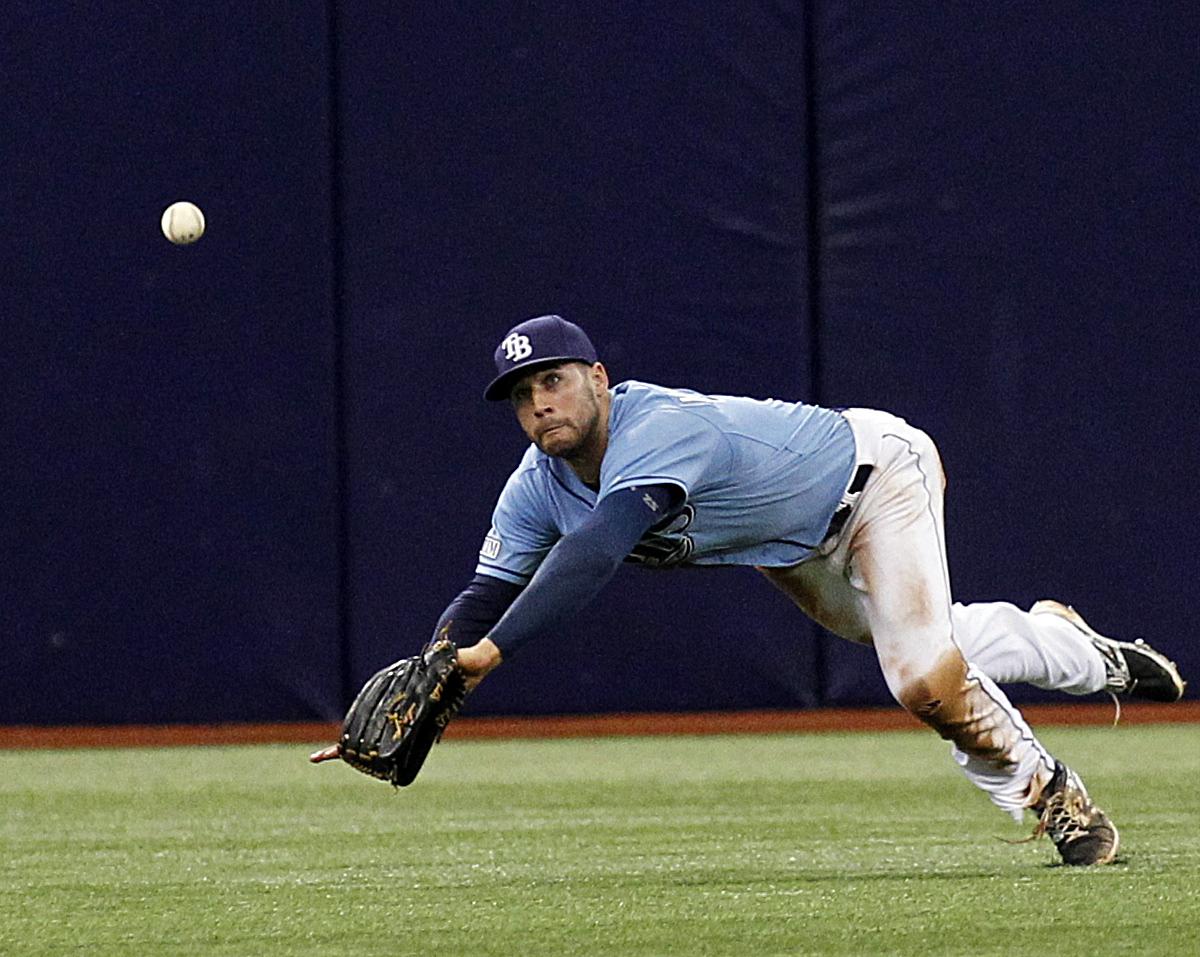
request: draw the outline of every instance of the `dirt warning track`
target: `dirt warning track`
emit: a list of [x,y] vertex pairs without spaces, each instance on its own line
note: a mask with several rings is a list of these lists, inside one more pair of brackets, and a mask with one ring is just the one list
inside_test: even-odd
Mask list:
[[[882,709],[832,709],[681,713],[624,713],[618,714],[506,717],[461,717],[447,728],[446,740],[741,733],[834,732],[912,730],[924,727],[900,708]],[[0,749],[38,749],[94,747],[158,747],[268,743],[310,743],[335,740],[340,726],[332,722],[290,722],[282,723],[237,723],[202,725],[44,726],[0,726]],[[1061,725],[1112,725],[1116,709],[1108,703],[1066,705],[1031,705],[1020,710],[1034,727]],[[1200,701],[1190,700],[1168,705],[1124,704],[1121,711],[1120,724],[1200,723]]]

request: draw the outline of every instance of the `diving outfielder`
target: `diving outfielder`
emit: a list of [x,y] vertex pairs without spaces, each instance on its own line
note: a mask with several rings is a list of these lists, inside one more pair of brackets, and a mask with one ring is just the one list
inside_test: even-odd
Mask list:
[[436,628],[459,645],[458,659],[471,687],[531,638],[552,633],[594,598],[624,560],[662,568],[684,565],[753,565],[804,612],[836,635],[874,647],[891,693],[901,705],[952,743],[952,755],[969,779],[1018,821],[1031,808],[1068,865],[1104,864],[1114,860],[1120,842],[1115,824],[1090,799],[1081,779],[1043,746],[998,685],[1019,682],[1079,695],[1100,691],[1161,701],[1178,700],[1185,686],[1174,664],[1143,642],[1121,642],[1099,635],[1068,605],[1041,600],[1027,612],[1007,603],[955,604],[951,598],[944,541],[942,464],[930,436],[892,414],[865,409],[834,410],[786,401],[714,396],[627,380],[613,388],[584,330],[557,316],[539,316],[511,328],[495,350],[496,375],[485,398],[510,401],[531,444],[502,491],[471,582],[445,611]]

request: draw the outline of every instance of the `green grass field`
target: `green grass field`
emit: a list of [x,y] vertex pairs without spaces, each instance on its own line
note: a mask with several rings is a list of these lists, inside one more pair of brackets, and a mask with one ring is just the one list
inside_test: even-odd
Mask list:
[[1057,867],[1051,844],[1004,844],[1027,833],[995,809],[951,766],[945,743],[923,732],[444,743],[435,750],[418,783],[399,792],[337,764],[309,766],[303,746],[1,753],[0,954],[197,955],[611,955],[1073,955],[1195,953],[1200,926],[1200,727],[1170,726],[1043,730],[1045,743],[1074,764],[1123,832],[1121,862],[1095,871]]

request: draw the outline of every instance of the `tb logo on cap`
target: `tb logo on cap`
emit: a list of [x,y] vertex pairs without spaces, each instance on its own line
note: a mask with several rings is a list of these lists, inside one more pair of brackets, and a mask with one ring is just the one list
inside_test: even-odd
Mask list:
[[506,360],[513,362],[518,362],[530,356],[534,350],[528,336],[517,333],[512,333],[503,340],[501,344]]

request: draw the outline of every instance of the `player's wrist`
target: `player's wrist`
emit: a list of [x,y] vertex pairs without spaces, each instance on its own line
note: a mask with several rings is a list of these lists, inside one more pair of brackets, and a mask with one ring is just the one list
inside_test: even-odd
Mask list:
[[503,656],[499,647],[489,639],[485,637],[475,644],[458,650],[458,665],[469,678],[481,678],[502,663]]

